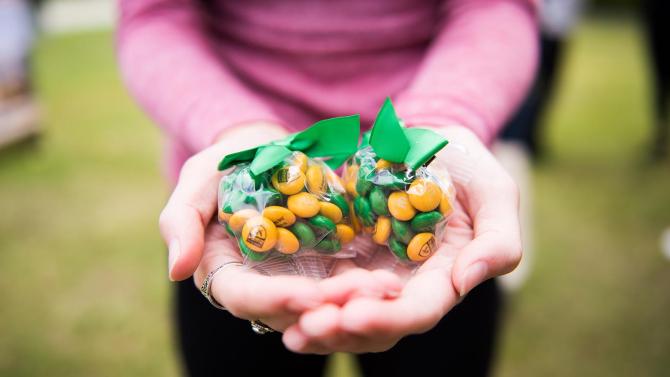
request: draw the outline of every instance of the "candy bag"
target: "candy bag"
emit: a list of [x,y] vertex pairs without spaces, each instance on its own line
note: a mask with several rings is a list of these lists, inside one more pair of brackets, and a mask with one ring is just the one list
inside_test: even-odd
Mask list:
[[388,98],[380,111],[370,132],[365,135],[361,147],[347,163],[343,172],[343,179],[346,190],[353,198],[354,226],[371,239],[372,244],[384,246],[400,261],[410,264],[423,262],[433,254],[443,238],[446,225],[453,211],[451,203],[455,200],[455,189],[446,170],[430,166],[435,154],[447,144],[447,140],[431,130],[416,128],[404,128]]
[[221,179],[219,187],[219,221],[237,244],[244,258],[244,262],[268,274],[295,274],[319,277],[327,276],[334,258],[350,258],[356,254],[350,244],[355,235],[351,223],[349,202],[339,176],[333,171],[355,152],[358,141],[359,127],[358,116],[324,119],[305,130],[269,144],[225,156],[219,166],[219,170],[233,169]]

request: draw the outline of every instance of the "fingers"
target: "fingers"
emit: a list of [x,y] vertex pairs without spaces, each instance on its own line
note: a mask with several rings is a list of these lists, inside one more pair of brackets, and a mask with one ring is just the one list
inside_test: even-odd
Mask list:
[[435,326],[442,317],[457,303],[458,295],[451,285],[451,269],[454,259],[454,251],[445,245],[409,280],[398,298],[390,300],[361,296],[353,297],[339,309],[336,305],[324,305],[314,310],[309,311],[302,315],[298,324],[288,328],[283,338],[285,346],[296,353],[316,353],[340,351],[351,352],[381,352],[390,348],[406,335],[425,332]]
[[382,336],[401,337],[409,334],[422,333],[432,328],[457,302],[458,296],[450,282],[451,275],[449,269],[435,268],[417,274],[409,280],[400,297],[394,300],[376,300],[367,298],[355,299],[344,306],[342,311],[341,324],[342,329],[351,333],[373,338]]
[[183,166],[178,183],[160,217],[159,222],[161,233],[169,248],[169,276],[171,280],[182,280],[191,276],[200,262],[204,245],[204,229],[216,210],[218,180],[221,175],[217,172],[215,162],[201,156],[192,158]]
[[369,297],[384,298],[389,298],[398,296],[402,288],[402,283],[396,275],[390,272],[382,270],[369,271],[359,268],[352,268],[332,277],[321,281],[319,286],[324,295],[324,298],[329,302],[342,305],[352,298],[365,296]]
[[517,186],[509,176],[491,155],[487,155],[482,161],[484,171],[491,171],[486,175],[490,181],[482,181],[480,177],[473,179],[467,192],[469,212],[473,222],[474,234],[474,239],[465,246],[456,259],[453,271],[453,283],[462,297],[477,285],[489,278],[510,272],[518,265],[522,255],[519,219],[519,194]]
[[[304,311],[318,307],[324,301],[323,296],[317,285],[316,281],[305,277],[295,276],[268,276],[262,275],[242,265],[236,264],[228,264],[220,271],[212,281],[211,294],[216,300],[235,316],[243,319],[254,320],[262,318],[275,318],[300,314]],[[203,261],[203,265],[198,270],[196,284],[201,283],[208,272],[221,265],[237,258],[231,251],[235,245],[228,239],[220,240],[220,245],[224,245],[225,250],[213,251],[208,243],[207,253]]]

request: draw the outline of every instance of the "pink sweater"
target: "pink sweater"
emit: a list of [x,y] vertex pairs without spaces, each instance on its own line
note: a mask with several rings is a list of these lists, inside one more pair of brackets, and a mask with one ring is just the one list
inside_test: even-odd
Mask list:
[[270,120],[284,125],[291,131],[301,129],[321,118],[360,113],[363,127],[369,127],[385,96],[392,96],[399,114],[407,123],[436,125],[459,124],[469,128],[489,143],[523,96],[532,78],[537,58],[535,7],[527,0],[243,0],[121,0],[118,36],[118,54],[125,82],[142,106],[165,131],[171,141],[170,168],[173,178],[187,157],[206,147],[227,127],[254,120]]

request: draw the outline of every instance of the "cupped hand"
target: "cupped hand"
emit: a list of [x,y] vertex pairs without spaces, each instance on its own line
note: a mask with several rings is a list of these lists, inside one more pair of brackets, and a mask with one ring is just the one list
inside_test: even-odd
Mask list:
[[284,137],[287,133],[280,126],[266,123],[254,123],[238,126],[223,133],[215,144],[190,158],[183,166],[176,186],[160,217],[160,227],[162,235],[169,248],[169,276],[171,280],[183,280],[193,276],[195,284],[199,287],[209,273],[221,265],[225,265],[211,282],[211,295],[220,304],[237,317],[250,320],[260,320],[276,330],[283,330],[297,321],[300,315],[307,310],[316,308],[326,301],[342,304],[353,298],[363,296],[383,298],[397,296],[401,287],[399,280],[391,273],[384,271],[365,271],[346,261],[338,262],[335,268],[337,279],[335,284],[321,286],[313,279],[295,276],[265,276],[236,262],[243,262],[238,247],[213,219],[217,209],[217,192],[222,173],[216,170],[218,162],[224,155]]
[[[443,242],[434,255],[419,268],[406,283],[400,295],[393,299],[381,299],[367,296],[355,297],[340,304],[334,303],[324,304],[301,315],[298,322],[287,328],[283,336],[284,344],[293,351],[303,353],[360,352],[379,352],[389,349],[405,336],[426,332],[432,328],[474,287],[487,279],[512,271],[521,259],[521,245],[518,212],[519,195],[516,184],[473,133],[461,127],[438,128],[452,143],[451,148],[463,148],[471,174],[456,174],[454,178],[457,194],[453,217],[448,224]],[[321,282],[322,291],[326,292],[338,283],[338,276]],[[458,162],[451,159],[453,155],[445,151],[437,157],[449,166]]]

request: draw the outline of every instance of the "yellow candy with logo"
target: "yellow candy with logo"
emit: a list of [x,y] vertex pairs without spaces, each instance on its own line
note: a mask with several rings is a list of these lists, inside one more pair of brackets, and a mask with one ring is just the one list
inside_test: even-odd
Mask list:
[[372,234],[372,238],[374,242],[380,245],[385,245],[391,233],[391,222],[389,218],[385,216],[379,216],[375,225],[374,230]]
[[306,192],[302,192],[297,194],[289,196],[287,200],[287,205],[288,209],[296,215],[303,218],[307,218],[312,217],[319,213],[321,207],[318,199],[315,195]]
[[287,229],[279,227],[281,228],[277,228],[277,241],[275,247],[276,250],[283,254],[292,254],[298,251],[300,246],[299,240],[297,238],[292,232]]
[[413,207],[420,211],[425,212],[431,211],[438,207],[442,198],[442,191],[436,183],[423,178],[419,178],[412,182],[412,183],[407,191],[409,198],[409,200]]
[[307,187],[310,192],[316,195],[323,195],[327,188],[327,183],[324,175],[322,170],[320,166],[313,165],[308,168],[306,175]]
[[407,247],[407,255],[409,259],[416,262],[420,262],[424,261],[430,257],[434,252],[436,248],[436,243],[435,236],[431,233],[419,233],[414,236],[409,243]]
[[441,202],[440,200],[439,210],[442,215],[446,217],[450,215],[452,213],[453,209],[449,198],[445,193],[442,197]]
[[292,195],[302,191],[305,185],[305,175],[298,166],[291,165],[285,166],[277,170],[272,177],[272,186],[280,192],[286,195]]
[[415,216],[416,212],[415,208],[411,205],[407,192],[397,191],[390,194],[388,200],[388,208],[392,216],[399,220],[403,221],[407,221],[411,219]]
[[254,209],[243,209],[236,212],[230,216],[228,220],[228,224],[231,230],[236,233],[242,230],[243,227],[247,220],[251,218],[259,215],[259,212]]
[[286,227],[290,226],[294,224],[296,220],[295,214],[286,208],[279,206],[270,206],[263,209],[262,215],[274,223],[278,227]]
[[268,219],[260,215],[251,218],[247,220],[242,229],[242,241],[252,250],[258,252],[266,252],[273,248],[277,241],[277,227]]
[[294,152],[292,160],[293,164],[299,167],[300,170],[304,173],[306,173],[308,168],[308,156],[301,152]]
[[334,223],[338,223],[342,220],[343,216],[342,212],[338,206],[332,203],[323,201],[319,203],[320,205],[320,214],[327,217],[333,221]]
[[355,235],[355,234],[354,230],[350,226],[343,224],[337,224],[336,227],[336,233],[338,238],[342,244],[345,244],[350,242],[354,239]]

